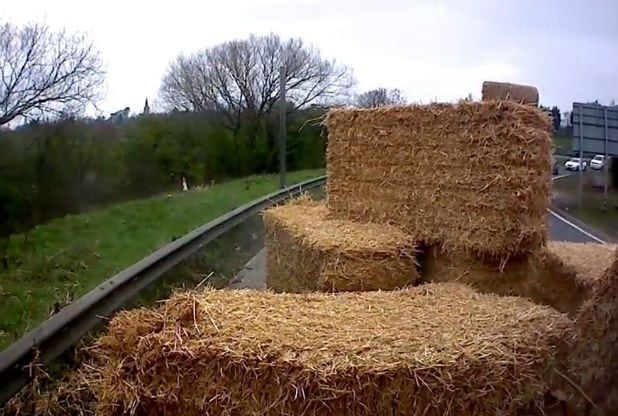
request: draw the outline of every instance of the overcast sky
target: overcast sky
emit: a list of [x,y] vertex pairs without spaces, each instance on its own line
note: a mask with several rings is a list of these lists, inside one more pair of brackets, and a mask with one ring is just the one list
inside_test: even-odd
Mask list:
[[612,98],[618,100],[618,0],[425,1],[421,0],[267,0],[137,1],[1,0],[0,19],[17,24],[42,20],[54,28],[86,32],[100,51],[107,69],[106,96],[100,107],[107,112],[129,106],[134,111],[141,111],[145,97],[155,99],[161,79],[170,61],[181,52],[187,53],[232,39],[273,32],[285,37],[299,37],[319,48],[324,57],[332,58],[353,68],[360,90],[382,87],[401,89],[409,101],[452,100],[471,94],[479,98],[482,80],[510,81],[538,86],[542,104],[560,106],[562,111],[569,110],[573,101],[598,101],[606,105]]

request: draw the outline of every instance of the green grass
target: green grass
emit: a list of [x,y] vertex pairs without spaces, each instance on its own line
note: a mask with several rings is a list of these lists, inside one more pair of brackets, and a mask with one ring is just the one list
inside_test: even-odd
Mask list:
[[[279,178],[275,175],[262,175],[231,181],[200,190],[154,197],[111,206],[105,209],[85,214],[68,216],[36,227],[25,235],[12,235],[5,250],[8,268],[0,269],[0,349],[47,318],[55,311],[93,288],[98,284],[176,238],[234,208],[277,189]],[[324,169],[290,172],[288,183],[295,183],[324,174]]]
[[554,181],[553,186],[553,202],[555,205],[581,220],[606,234],[611,238],[618,239],[618,212],[616,208],[618,205],[618,191],[609,188],[606,207],[604,203],[603,188],[598,186],[596,187],[591,186],[592,183],[602,186],[603,182],[602,172],[596,171],[586,171],[583,176],[582,199],[581,209],[579,209],[578,193],[579,185],[579,179],[577,174]]

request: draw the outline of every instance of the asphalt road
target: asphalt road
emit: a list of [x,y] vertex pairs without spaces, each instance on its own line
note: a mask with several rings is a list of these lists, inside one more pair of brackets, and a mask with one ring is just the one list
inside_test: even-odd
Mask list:
[[229,287],[232,289],[247,289],[266,290],[266,255],[264,247],[247,263],[234,279],[230,282]]
[[[565,241],[583,243],[589,242],[604,243],[603,239],[597,235],[594,229],[581,223],[577,224],[557,212],[550,210],[547,218],[549,229],[550,239],[553,241]],[[577,174],[577,172],[570,172],[565,170],[562,163],[561,163],[558,175],[554,177],[554,179],[571,174]]]
[[566,241],[582,243],[591,242],[601,243],[604,241],[596,236],[594,234],[592,230],[587,230],[580,226],[571,222],[554,211],[549,212],[548,219],[550,234],[550,239],[553,241]]

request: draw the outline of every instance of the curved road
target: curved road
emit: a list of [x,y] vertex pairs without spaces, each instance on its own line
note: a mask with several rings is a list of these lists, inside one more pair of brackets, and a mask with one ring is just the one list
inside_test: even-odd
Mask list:
[[604,243],[603,239],[595,235],[592,230],[587,230],[552,210],[549,211],[548,219],[550,235],[550,239],[553,241],[566,241],[582,243],[589,242]]
[[[590,227],[576,220],[564,217],[565,215],[550,209],[548,213],[548,219],[550,239],[553,241],[566,241],[582,243],[590,242],[603,243],[605,242],[600,234]],[[560,174],[553,177],[553,180],[558,179],[562,177],[569,176],[569,174],[560,170]]]

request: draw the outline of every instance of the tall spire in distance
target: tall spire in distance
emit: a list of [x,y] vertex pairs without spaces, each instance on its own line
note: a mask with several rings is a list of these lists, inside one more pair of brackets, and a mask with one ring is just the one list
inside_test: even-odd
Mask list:
[[147,97],[145,100],[145,103],[143,111],[143,115],[149,115],[150,113],[150,108]]

